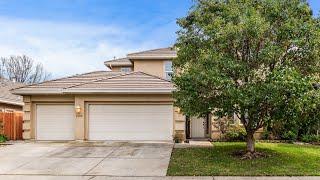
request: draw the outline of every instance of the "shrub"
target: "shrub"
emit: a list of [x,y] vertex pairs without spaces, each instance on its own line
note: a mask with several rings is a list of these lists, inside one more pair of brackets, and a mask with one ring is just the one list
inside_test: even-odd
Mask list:
[[2,134],[0,134],[0,143],[4,142],[8,140],[6,136]]
[[296,133],[292,131],[286,131],[288,132],[284,132],[282,136],[282,139],[286,140],[295,141],[296,140],[298,136],[297,133]]
[[177,143],[181,143],[182,142],[184,138],[184,134],[180,133],[177,133],[174,138],[174,142]]
[[303,135],[301,139],[301,141],[308,143],[319,143],[320,141],[320,135]]
[[226,117],[219,118],[214,120],[213,126],[220,131],[220,135],[219,139],[222,140],[223,140],[225,134],[229,128],[231,123],[234,120],[230,117],[226,116]]
[[272,140],[273,139],[272,136],[272,132],[271,132],[267,130],[266,131],[266,127],[261,135],[261,139],[266,140]]
[[230,126],[226,132],[225,135],[225,139],[229,141],[245,141],[246,137],[246,132],[244,128],[240,126],[236,125],[238,126]]

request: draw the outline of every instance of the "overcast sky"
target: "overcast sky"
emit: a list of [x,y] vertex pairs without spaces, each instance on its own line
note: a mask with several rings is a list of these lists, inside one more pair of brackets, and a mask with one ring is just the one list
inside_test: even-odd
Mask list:
[[[0,0],[0,57],[25,54],[31,57],[37,61],[42,62],[47,70],[57,77],[97,70],[105,70],[103,62],[114,57],[124,57],[127,53],[155,48],[171,46],[175,41],[176,36],[175,33],[178,29],[176,22],[176,18],[185,16],[192,4],[193,0],[40,0]],[[320,8],[320,0],[309,0],[314,12],[319,12]]]

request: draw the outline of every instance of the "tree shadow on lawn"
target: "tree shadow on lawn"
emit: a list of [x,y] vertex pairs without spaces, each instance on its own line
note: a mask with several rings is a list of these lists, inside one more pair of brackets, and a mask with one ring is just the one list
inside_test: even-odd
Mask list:
[[249,175],[307,175],[320,175],[320,148],[309,147],[290,144],[256,143],[256,150],[259,152],[263,152],[269,156],[266,157],[248,160],[242,160],[238,157],[231,156],[233,152],[245,149],[245,143],[238,142],[236,143],[214,143],[214,147],[210,148],[198,148],[174,149],[168,171],[168,175],[238,175],[242,176]]

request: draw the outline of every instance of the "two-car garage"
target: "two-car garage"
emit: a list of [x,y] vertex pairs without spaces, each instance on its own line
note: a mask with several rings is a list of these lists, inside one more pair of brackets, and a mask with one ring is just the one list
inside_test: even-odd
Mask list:
[[173,140],[174,130],[181,130],[184,126],[175,127],[173,120],[174,116],[173,107],[174,100],[172,94],[174,87],[171,82],[158,77],[141,72],[131,72],[127,73],[107,71],[97,71],[95,72],[87,73],[31,85],[14,90],[15,94],[23,95],[25,104],[24,109],[23,135],[24,139],[45,140],[141,140]]
[[[87,140],[172,140],[173,128],[173,108],[172,104],[101,104],[88,103],[86,107],[87,119],[86,117],[85,133],[87,133]],[[75,140],[75,108],[74,104],[38,104],[36,107],[36,140]]]

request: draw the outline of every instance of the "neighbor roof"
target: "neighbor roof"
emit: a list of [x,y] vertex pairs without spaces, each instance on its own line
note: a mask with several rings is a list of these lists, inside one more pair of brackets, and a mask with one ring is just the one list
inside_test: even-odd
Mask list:
[[0,78],[0,103],[10,104],[14,105],[23,106],[24,103],[23,102],[22,96],[12,94],[10,91],[11,89],[16,88],[23,86],[23,84],[15,82],[13,82],[9,80],[2,78]]
[[166,48],[162,48],[150,50],[140,52],[132,53],[128,54],[127,57],[129,59],[170,59],[175,58],[177,57],[177,53],[175,49],[172,47],[168,47]]
[[118,58],[120,59],[109,60],[104,62],[104,64],[110,68],[120,66],[132,66],[132,62],[127,58]]
[[14,91],[15,94],[25,95],[30,94],[68,94],[107,93],[171,93],[174,88],[172,83],[168,81],[155,76],[154,76],[140,72],[133,72],[127,73],[121,72],[101,71],[94,72],[63,78],[42,83],[28,86],[16,89]]

